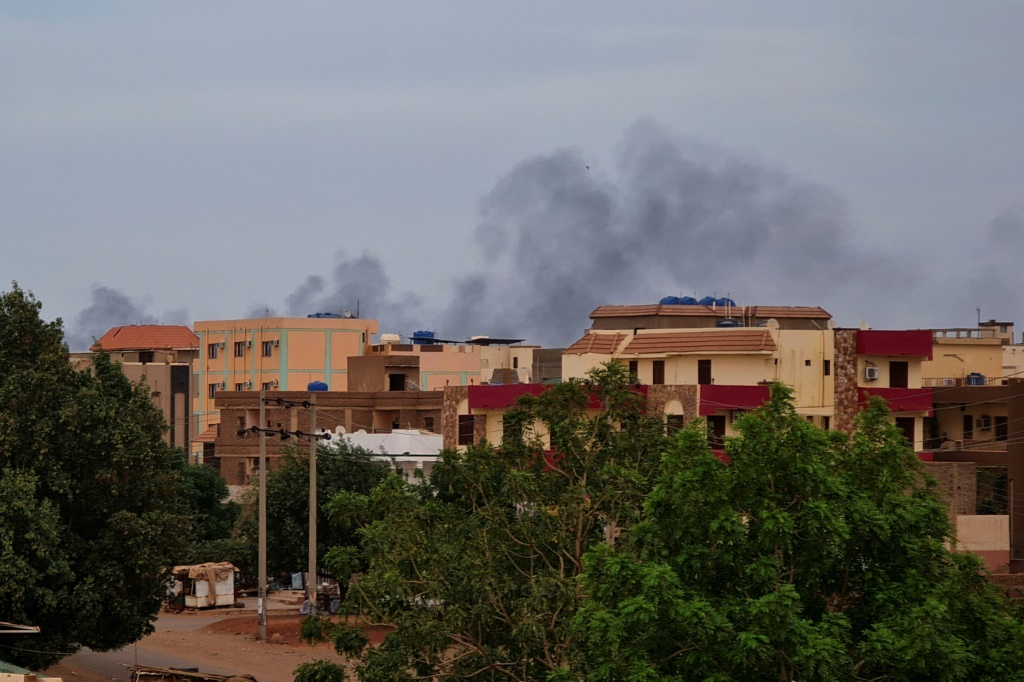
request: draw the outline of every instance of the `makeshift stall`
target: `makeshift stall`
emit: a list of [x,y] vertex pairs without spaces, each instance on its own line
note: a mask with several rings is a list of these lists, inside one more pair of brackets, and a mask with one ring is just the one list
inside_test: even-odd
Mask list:
[[235,604],[235,573],[239,571],[229,561],[188,566],[176,566],[172,571],[173,585],[170,592],[177,597],[176,601],[185,608],[199,609],[225,606],[230,607]]

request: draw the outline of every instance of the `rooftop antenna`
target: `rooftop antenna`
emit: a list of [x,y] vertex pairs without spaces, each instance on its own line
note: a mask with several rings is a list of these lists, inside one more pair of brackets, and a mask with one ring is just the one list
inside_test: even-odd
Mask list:
[[977,315],[978,327],[980,328],[981,313],[981,309],[979,306],[977,309],[976,307]]

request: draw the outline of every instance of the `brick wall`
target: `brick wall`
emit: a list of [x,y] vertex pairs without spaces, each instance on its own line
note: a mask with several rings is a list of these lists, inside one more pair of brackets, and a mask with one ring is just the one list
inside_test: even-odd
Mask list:
[[670,401],[678,400],[681,404],[686,424],[698,416],[698,387],[694,385],[648,385],[647,390],[647,414],[654,416],[660,416],[664,414],[665,408]]
[[972,462],[928,462],[925,469],[938,483],[938,493],[945,502],[952,505],[956,515],[973,515],[977,513],[977,464]]
[[857,384],[857,329],[839,329],[835,330],[834,351],[834,429],[844,433],[852,433],[859,410]]

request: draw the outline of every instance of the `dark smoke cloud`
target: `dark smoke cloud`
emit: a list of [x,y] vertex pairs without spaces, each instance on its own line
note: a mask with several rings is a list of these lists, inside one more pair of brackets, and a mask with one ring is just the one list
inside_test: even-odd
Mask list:
[[141,324],[180,324],[192,326],[187,310],[180,308],[168,311],[160,319],[146,312],[146,304],[135,300],[115,289],[100,285],[94,285],[92,291],[92,301],[90,305],[77,314],[69,328],[66,338],[71,352],[87,351],[96,340],[114,326]]
[[513,168],[480,203],[476,238],[485,263],[478,271],[455,280],[453,298],[445,308],[427,311],[419,300],[393,296],[382,263],[370,254],[351,260],[340,254],[330,278],[311,276],[287,299],[289,313],[352,308],[359,298],[364,316],[380,318],[382,330],[431,328],[452,339],[475,334],[527,338],[532,344],[565,345],[576,339],[589,324],[588,313],[601,304],[652,303],[667,294],[730,295],[740,304],[781,305],[820,305],[831,311],[854,310],[877,326],[900,323],[889,306],[875,304],[896,292],[905,297],[923,282],[905,263],[854,245],[844,203],[827,189],[797,180],[777,169],[675,136],[653,121],[641,121],[626,131],[617,151],[617,165],[609,174],[590,169],[580,152],[567,149],[525,161]]
[[335,253],[335,262],[329,277],[311,275],[294,291],[285,300],[288,315],[301,316],[319,312],[343,313],[347,311],[365,317],[373,317],[381,321],[383,331],[400,332],[409,336],[414,330],[416,316],[415,311],[422,306],[422,299],[412,294],[396,298],[392,296],[390,280],[381,261],[375,256],[364,254],[356,258],[350,258],[342,251]]

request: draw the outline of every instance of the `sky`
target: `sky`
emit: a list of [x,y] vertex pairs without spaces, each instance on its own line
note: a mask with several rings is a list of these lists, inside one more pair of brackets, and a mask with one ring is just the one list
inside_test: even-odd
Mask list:
[[482,334],[558,346],[580,337],[596,305],[652,303],[667,295],[728,295],[742,305],[822,305],[843,327],[867,322],[877,328],[961,327],[992,318],[1024,324],[1024,129],[1024,4],[1017,2],[758,2],[622,1],[369,3],[240,1],[186,2],[0,0],[0,291],[14,281],[42,301],[44,318],[63,318],[72,350],[82,349],[112,326],[350,310],[381,320],[381,332],[436,331],[446,339]]

